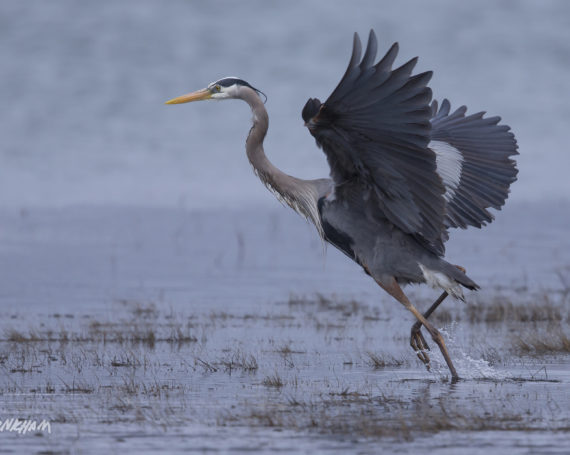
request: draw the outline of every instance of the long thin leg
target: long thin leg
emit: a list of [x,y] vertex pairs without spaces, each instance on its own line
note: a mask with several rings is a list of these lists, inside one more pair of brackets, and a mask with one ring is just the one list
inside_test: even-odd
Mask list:
[[416,317],[417,320],[427,329],[435,343],[438,345],[449,369],[453,380],[459,379],[459,377],[452,362],[445,344],[443,337],[435,327],[412,305],[393,276],[384,280],[376,280],[378,284],[397,300]]
[[[419,359],[429,368],[429,356],[426,351],[430,350],[429,346],[426,341],[421,332],[422,323],[419,321],[413,324],[411,331],[410,342],[411,346],[417,354]],[[448,293],[444,291],[440,296],[423,315],[426,320],[444,300],[448,295]]]
[[[422,322],[418,321],[411,328],[410,344],[418,356],[418,357],[426,366],[429,371],[429,365],[430,361],[429,356],[427,353],[430,349],[421,331]],[[448,295],[448,293],[444,291],[440,296],[423,315],[427,319],[445,299]],[[457,265],[455,266],[464,273],[466,273],[466,269],[461,266]]]

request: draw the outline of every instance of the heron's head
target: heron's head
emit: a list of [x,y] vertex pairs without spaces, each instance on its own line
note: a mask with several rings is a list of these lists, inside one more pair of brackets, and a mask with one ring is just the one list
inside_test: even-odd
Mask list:
[[166,102],[165,104],[178,104],[203,100],[219,100],[240,98],[241,91],[246,87],[256,92],[265,96],[261,91],[255,88],[245,81],[235,77],[226,77],[211,83],[205,88],[188,94],[177,97]]

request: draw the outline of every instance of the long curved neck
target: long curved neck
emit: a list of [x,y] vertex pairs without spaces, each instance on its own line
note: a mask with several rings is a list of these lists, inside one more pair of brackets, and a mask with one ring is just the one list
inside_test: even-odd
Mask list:
[[283,172],[272,164],[264,153],[263,142],[267,132],[269,121],[267,111],[256,92],[248,88],[242,88],[239,97],[249,104],[253,114],[253,124],[246,141],[246,150],[247,156],[256,174],[269,190],[273,192],[280,201],[286,204],[315,224],[318,231],[322,236],[322,228],[317,206],[319,195],[319,189],[315,182],[296,178]]
[[257,93],[249,89],[242,89],[240,94],[242,99],[248,103],[253,113],[252,126],[249,132],[246,142],[246,151],[248,159],[254,170],[263,183],[270,186],[272,190],[283,193],[294,183],[294,178],[284,173],[272,164],[264,153],[263,142],[267,132],[269,120],[267,112]]

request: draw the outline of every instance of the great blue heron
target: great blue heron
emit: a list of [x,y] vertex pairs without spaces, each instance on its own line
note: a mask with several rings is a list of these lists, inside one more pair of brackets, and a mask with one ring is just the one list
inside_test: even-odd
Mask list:
[[[166,104],[176,104],[201,100],[241,99],[249,104],[253,113],[253,124],[246,141],[247,156],[258,177],[279,199],[312,222],[323,239],[336,247],[361,266],[377,283],[415,316],[417,322],[412,326],[410,344],[426,367],[430,369],[429,347],[421,332],[422,324],[439,347],[454,380],[459,378],[441,334],[427,319],[447,295],[463,300],[462,286],[474,290],[479,286],[465,274],[465,269],[446,262],[443,258],[449,228],[481,227],[494,219],[488,208],[500,209],[508,196],[510,184],[516,180],[516,162],[509,157],[518,154],[516,141],[508,125],[499,125],[500,117],[484,117],[484,111],[467,116],[464,105],[450,114],[450,103],[445,98],[439,107],[427,85],[432,75],[431,71],[411,76],[417,57],[395,69],[391,69],[399,49],[394,43],[380,62],[374,63],[378,46],[375,34],[371,29],[364,57],[358,33],[354,35],[352,55],[347,69],[339,84],[324,103],[314,98],[308,100],[301,113],[305,124],[327,157],[331,178],[304,180],[286,174],[274,166],[264,154],[263,141],[268,129],[268,115],[257,89],[239,78],[227,77],[210,84],[204,89],[172,99]],[[400,286],[409,283],[425,283],[445,291],[423,315],[410,302]]]

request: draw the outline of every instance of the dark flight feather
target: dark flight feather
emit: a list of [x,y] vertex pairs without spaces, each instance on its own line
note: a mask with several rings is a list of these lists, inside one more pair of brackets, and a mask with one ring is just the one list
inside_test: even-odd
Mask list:
[[[362,48],[358,34],[354,36],[353,51],[349,65],[338,86],[310,119],[305,119],[310,131],[326,154],[331,170],[331,176],[336,186],[340,186],[347,181],[355,179],[369,189],[370,204],[374,204],[392,223],[405,232],[415,236],[430,249],[439,255],[443,254],[442,233],[445,229],[445,188],[436,170],[436,155],[428,146],[431,136],[431,91],[427,86],[432,72],[410,75],[418,59],[413,59],[395,69],[391,69],[399,49],[395,43],[382,59],[374,66],[377,44],[375,33],[371,31],[365,53],[361,60]],[[311,105],[304,110],[304,116],[315,111],[314,101],[310,100]]]
[[508,125],[498,125],[501,119],[497,116],[484,118],[484,111],[465,117],[467,108],[463,105],[450,114],[450,102],[444,99],[439,110],[437,102],[432,102],[432,140],[447,143],[459,151],[463,160],[459,184],[448,203],[445,221],[446,226],[466,228],[470,226],[481,227],[493,220],[494,216],[486,209],[491,208],[500,209],[504,204],[508,196],[510,186],[516,179],[518,171],[511,157],[518,154],[516,141]]

